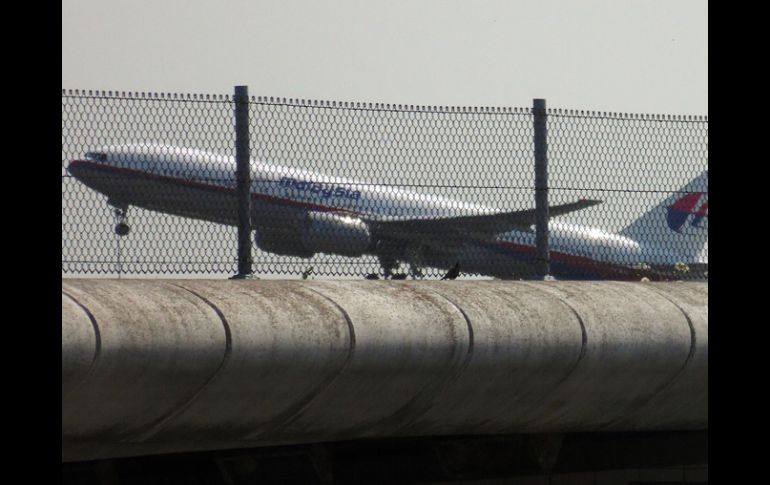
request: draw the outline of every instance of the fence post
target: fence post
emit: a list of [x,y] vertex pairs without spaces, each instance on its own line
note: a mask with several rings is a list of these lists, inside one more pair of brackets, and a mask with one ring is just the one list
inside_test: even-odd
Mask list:
[[534,147],[535,171],[536,246],[536,267],[537,277],[541,279],[550,274],[550,261],[548,237],[548,224],[549,218],[548,201],[547,132],[546,99],[533,99]]
[[250,190],[251,186],[250,169],[249,113],[248,92],[248,86],[235,86],[234,97],[235,121],[235,150],[237,185],[238,222],[238,273],[231,279],[242,279],[252,274],[251,237],[252,230],[250,216]]

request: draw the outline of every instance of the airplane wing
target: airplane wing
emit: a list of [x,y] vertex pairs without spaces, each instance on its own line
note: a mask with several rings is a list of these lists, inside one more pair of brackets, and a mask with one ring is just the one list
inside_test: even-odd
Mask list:
[[[517,211],[500,213],[440,218],[380,219],[371,219],[367,220],[377,232],[394,238],[419,241],[432,246],[445,248],[459,245],[469,238],[480,239],[491,239],[499,234],[515,230],[534,232],[531,226],[535,224],[536,213],[535,208]],[[582,199],[576,202],[565,204],[549,206],[549,217],[562,215],[596,205],[603,201]]]

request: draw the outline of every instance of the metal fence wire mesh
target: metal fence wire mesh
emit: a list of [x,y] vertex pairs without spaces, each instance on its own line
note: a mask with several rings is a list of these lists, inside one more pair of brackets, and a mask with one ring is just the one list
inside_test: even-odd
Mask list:
[[[462,274],[518,279],[535,277],[535,185],[532,108],[439,107],[253,98],[248,99],[250,144],[252,251],[254,273],[311,277],[404,276],[438,278],[458,263]],[[62,274],[232,276],[238,269],[234,98],[227,96],[68,91],[62,91]],[[707,118],[620,114],[548,109],[547,128],[550,270],[557,279],[689,279],[707,276]]]

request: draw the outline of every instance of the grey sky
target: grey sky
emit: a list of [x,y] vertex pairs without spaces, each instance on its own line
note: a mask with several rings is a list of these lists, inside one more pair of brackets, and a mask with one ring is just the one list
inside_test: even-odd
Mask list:
[[248,84],[251,94],[330,100],[471,106],[530,106],[533,97],[546,97],[549,106],[607,111],[708,115],[708,6],[706,0],[650,1],[590,0],[572,1],[521,0],[517,1],[394,0],[374,2],[348,0],[326,1],[265,1],[193,2],[178,0],[68,0],[62,3],[62,88],[193,93],[230,93],[234,84]]

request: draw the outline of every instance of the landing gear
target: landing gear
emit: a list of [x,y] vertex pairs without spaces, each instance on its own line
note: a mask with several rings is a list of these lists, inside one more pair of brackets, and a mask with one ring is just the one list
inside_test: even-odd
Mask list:
[[383,279],[391,279],[393,272],[399,265],[397,260],[392,253],[388,250],[379,253],[378,258],[381,267],[383,271]]
[[127,222],[127,216],[128,206],[121,206],[119,207],[115,207],[114,212],[117,222],[114,229],[116,234],[121,237],[128,235],[130,231],[130,227]]
[[409,273],[413,280],[414,279],[422,279],[424,276],[420,268],[410,263],[410,268]]
[[130,226],[127,224],[122,222],[115,225],[115,233],[119,236],[127,236],[130,230]]
[[[413,262],[409,262],[409,273],[395,272],[395,271],[400,269],[400,263],[397,259],[380,256],[379,258],[383,273],[383,279],[404,280],[409,276],[413,279],[422,279],[423,275],[419,267]],[[373,279],[372,275],[368,275],[366,279]]]
[[423,266],[423,247],[418,245],[408,245],[405,251],[406,259],[409,266],[409,273],[412,279],[422,279],[423,275],[420,268]]
[[[376,247],[376,252],[383,274],[384,279],[403,280],[409,276],[413,279],[422,279],[423,275],[421,269],[424,259],[424,250],[422,246],[412,245],[407,245],[395,241],[383,240],[379,240]],[[401,267],[401,263],[407,263],[409,267],[408,273],[393,273]]]

